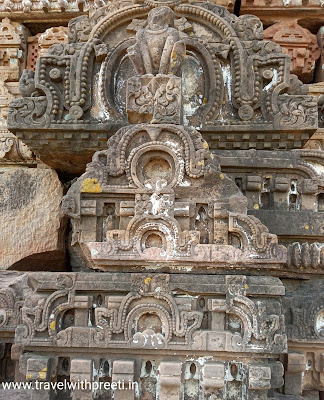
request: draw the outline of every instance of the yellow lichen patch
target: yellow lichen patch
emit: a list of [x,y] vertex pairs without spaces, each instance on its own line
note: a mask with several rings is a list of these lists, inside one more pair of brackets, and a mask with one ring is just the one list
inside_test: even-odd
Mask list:
[[214,159],[214,156],[211,152],[210,154],[210,158],[213,159]]
[[46,372],[39,372],[39,378],[42,379],[46,379]]
[[97,179],[93,178],[88,178],[83,181],[82,186],[81,192],[90,193],[101,193],[102,191],[102,189],[99,184]]
[[183,55],[184,58],[186,58],[186,52],[184,52]]
[[56,322],[54,321],[53,320],[50,324],[50,328],[51,330],[55,330]]
[[203,159],[202,161],[198,162],[198,164],[196,165],[200,166],[204,166],[205,164]]
[[26,379],[30,379],[31,378],[31,374],[26,374]]
[[305,225],[305,229],[308,230],[309,230],[309,225]]
[[194,35],[193,32],[190,32],[190,36],[192,37]]
[[152,279],[153,278],[147,277],[145,280],[145,284],[148,285],[149,283]]
[[225,178],[224,174],[221,173],[220,175],[220,179],[224,179]]
[[254,204],[254,209],[258,210],[259,209],[259,205],[258,204]]
[[248,285],[246,283],[244,287],[246,288],[244,289],[248,289]]
[[204,98],[202,102],[202,103],[204,106],[207,102],[207,98]]
[[175,52],[173,52],[172,57],[173,60],[176,60],[177,58],[177,53]]
[[208,143],[205,141],[204,140],[203,146],[205,149],[209,149]]

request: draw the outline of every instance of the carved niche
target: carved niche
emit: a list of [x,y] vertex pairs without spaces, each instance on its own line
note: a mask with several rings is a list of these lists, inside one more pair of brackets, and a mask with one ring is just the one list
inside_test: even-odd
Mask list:
[[306,29],[298,25],[297,21],[293,21],[288,23],[286,22],[277,23],[268,28],[264,32],[264,38],[271,40],[280,45],[284,53],[289,55],[292,59],[290,69],[291,73],[296,74],[300,80],[301,80],[305,83],[310,83],[313,79],[315,68],[315,64],[320,55],[320,49],[319,49],[316,36]]
[[[181,124],[199,129],[214,148],[239,148],[244,141],[270,144],[270,148],[277,148],[289,133],[295,139],[287,144],[289,148],[303,144],[317,128],[317,103],[314,97],[304,95],[304,88],[299,85],[291,85],[289,57],[281,52],[280,47],[269,41],[263,41],[263,28],[259,19],[253,16],[244,15],[239,18],[229,13],[225,8],[207,3],[181,4],[175,0],[166,6],[155,7],[156,3],[132,4],[125,2],[112,3],[97,10],[90,18],[83,16],[71,20],[69,26],[69,44],[52,46],[47,55],[39,58],[35,76],[35,94],[12,102],[9,122],[12,132],[19,132],[22,138],[36,150],[41,159],[58,169],[65,168],[72,173],[80,172],[95,150],[104,149],[104,141],[125,124],[142,122],[157,124],[163,122]],[[66,140],[71,164],[61,162],[56,140]],[[39,140],[49,128],[54,132],[48,146],[41,145]],[[88,140],[86,149],[82,143]],[[265,136],[261,141],[260,132]]]

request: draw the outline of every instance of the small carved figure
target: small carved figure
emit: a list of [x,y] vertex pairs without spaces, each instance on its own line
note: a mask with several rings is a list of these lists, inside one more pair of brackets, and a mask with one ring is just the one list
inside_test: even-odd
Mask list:
[[151,74],[155,75],[160,74],[174,74],[176,75],[183,60],[185,51],[185,44],[180,39],[180,34],[178,30],[174,28],[174,15],[172,10],[168,7],[159,7],[153,9],[148,15],[148,25],[143,29],[139,29],[136,34],[136,43],[132,46],[128,48],[128,54],[138,75]]

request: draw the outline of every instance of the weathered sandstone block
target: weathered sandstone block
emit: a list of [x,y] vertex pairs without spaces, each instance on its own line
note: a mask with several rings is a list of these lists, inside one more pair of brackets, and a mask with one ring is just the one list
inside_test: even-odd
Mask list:
[[63,193],[63,189],[55,172],[49,169],[20,168],[6,169],[1,170],[0,179],[0,268],[4,270],[12,267],[16,269],[24,268],[37,269],[37,261],[41,262],[43,266],[47,263],[48,267],[57,270],[61,270],[64,264],[64,248],[60,230],[63,219],[59,206]]

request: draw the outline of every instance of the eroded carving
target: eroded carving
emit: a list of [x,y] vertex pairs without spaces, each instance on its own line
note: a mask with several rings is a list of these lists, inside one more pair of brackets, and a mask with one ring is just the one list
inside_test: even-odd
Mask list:
[[[54,274],[49,278],[49,274],[35,275],[28,277],[34,292],[26,298],[21,311],[22,321],[16,332],[16,342],[22,344],[49,346],[56,344],[62,347],[83,347],[120,348],[125,347],[155,349],[176,349],[207,350],[211,352],[270,352],[277,353],[286,351],[286,340],[283,330],[283,321],[280,304],[277,299],[268,299],[269,295],[273,297],[283,294],[283,287],[277,278],[249,278],[242,276],[212,277],[211,281],[215,286],[205,287],[199,284],[200,300],[194,295],[184,296],[173,292],[179,283],[171,275],[124,274],[125,278],[117,294],[110,293],[116,274],[107,274],[102,276],[102,281],[98,288],[101,292],[100,296],[86,294],[88,284],[96,281],[96,274],[78,275]],[[213,321],[211,329],[202,329],[203,316],[206,310]],[[190,283],[184,280],[182,284],[183,290],[190,289]],[[88,321],[93,309],[94,318]],[[217,294],[215,298],[215,287]]]
[[[197,131],[169,125],[138,125],[131,128],[123,128],[109,140],[108,150],[96,153],[87,171],[72,187],[63,201],[64,209],[72,219],[75,233],[74,245],[81,250],[87,260],[86,265],[105,269],[118,264],[123,260],[139,260],[143,263],[172,260],[196,265],[208,263],[215,265],[221,261],[238,264],[242,262],[250,264],[252,257],[254,263],[285,263],[286,249],[277,245],[277,236],[269,234],[268,230],[255,218],[241,213],[245,208],[245,200],[237,188],[225,175],[220,172],[214,156],[208,152],[208,145]],[[113,209],[118,210],[101,217],[105,223],[99,223],[95,210],[108,204],[111,190],[117,194],[121,190],[130,196],[127,201],[113,202]],[[89,234],[84,233],[83,218],[89,219],[93,215],[93,232]],[[197,220],[203,218],[201,213],[205,213],[204,223],[196,224]],[[213,182],[214,187],[212,192],[207,189],[209,182]],[[119,223],[114,222],[114,212],[119,216]],[[73,204],[73,211],[69,211],[71,200]],[[103,237],[103,241],[97,241],[96,237]],[[105,237],[101,232],[104,226]],[[238,239],[232,243],[233,236]],[[101,200],[96,197],[99,192]]]
[[[75,124],[84,124],[83,133],[94,138],[98,135],[98,122],[103,130],[116,132],[117,128],[128,123],[170,123],[196,127],[206,130],[206,138],[213,132],[212,140],[215,148],[237,148],[257,141],[262,144],[257,135],[265,131],[275,131],[279,139],[267,141],[264,148],[279,148],[293,130],[294,141],[287,141],[289,149],[296,143],[304,144],[317,127],[316,99],[305,95],[304,87],[296,84],[289,73],[289,59],[272,41],[262,41],[262,24],[257,17],[245,15],[237,18],[220,6],[212,4],[167,4],[156,7],[149,4],[138,5],[121,2],[104,6],[93,15],[93,19],[83,16],[72,19],[69,24],[69,44],[54,44],[45,56],[40,58],[35,77],[38,96],[28,98],[22,104],[14,101],[11,106],[9,124],[14,133],[18,128],[27,144],[34,142],[31,136],[33,127],[43,130],[55,125],[55,132],[76,132]],[[47,163],[52,164],[56,139],[50,143],[51,151],[43,146],[37,148],[38,154],[44,154]],[[80,157],[76,146],[71,146],[71,157]],[[248,137],[242,141],[242,132],[248,132]],[[77,141],[82,139],[79,134],[72,134]],[[123,14],[123,25],[116,23]],[[79,163],[71,161],[71,168]],[[90,150],[84,158],[89,160]]]

